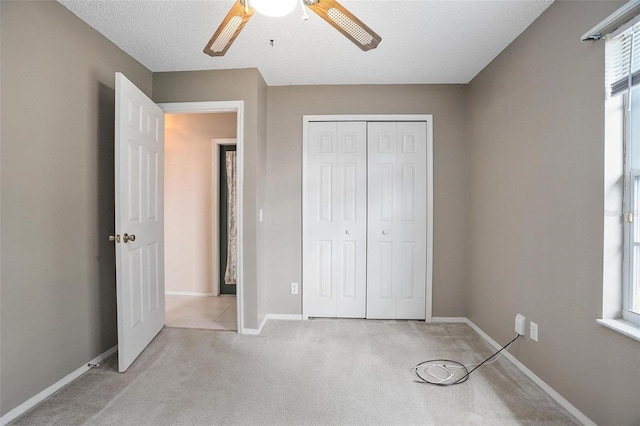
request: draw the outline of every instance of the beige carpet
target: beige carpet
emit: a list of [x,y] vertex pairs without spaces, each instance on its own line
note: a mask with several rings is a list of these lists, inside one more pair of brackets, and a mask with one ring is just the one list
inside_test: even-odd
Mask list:
[[[448,358],[467,363],[480,362],[494,351],[471,328],[463,324],[426,324],[422,322],[346,320],[311,320],[307,321],[269,321],[260,336],[241,336],[231,332],[165,328],[124,375],[117,372],[114,356],[99,368],[92,370],[15,421],[18,425],[212,425],[217,424],[270,425],[408,425],[525,424],[529,425],[580,424],[572,416],[505,359],[480,368],[465,383],[448,388],[415,383],[410,369],[421,361],[434,358]],[[517,350],[517,340],[510,350]]]

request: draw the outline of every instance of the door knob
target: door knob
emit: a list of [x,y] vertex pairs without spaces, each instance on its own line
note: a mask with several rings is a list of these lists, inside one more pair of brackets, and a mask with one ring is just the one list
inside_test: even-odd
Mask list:
[[117,243],[121,242],[120,241],[120,235],[118,234],[114,235],[111,235],[108,237],[109,241],[115,241]]
[[382,235],[386,235],[384,236],[388,235],[388,231],[384,230],[382,230]]
[[125,233],[123,236],[123,242],[126,243],[129,241],[135,241],[135,237],[136,238],[134,234],[128,235],[130,234]]
[[350,232],[347,228],[347,230],[345,230],[345,234],[348,235],[350,234]]

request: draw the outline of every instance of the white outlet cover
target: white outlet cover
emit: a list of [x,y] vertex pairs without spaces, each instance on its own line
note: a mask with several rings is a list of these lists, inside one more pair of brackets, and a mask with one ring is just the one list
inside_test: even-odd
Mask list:
[[299,293],[299,284],[297,283],[291,283],[291,294],[295,295]]
[[521,314],[517,314],[515,320],[515,330],[518,334],[523,335],[527,334],[526,333],[526,318],[522,315]]

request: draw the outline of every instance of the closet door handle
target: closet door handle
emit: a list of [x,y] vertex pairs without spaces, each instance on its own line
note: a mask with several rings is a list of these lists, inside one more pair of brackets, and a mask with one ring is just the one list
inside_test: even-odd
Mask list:
[[350,235],[350,233],[349,229],[346,229],[345,232],[346,235]]
[[388,231],[384,230],[382,230],[382,235],[386,235],[384,236],[388,235]]

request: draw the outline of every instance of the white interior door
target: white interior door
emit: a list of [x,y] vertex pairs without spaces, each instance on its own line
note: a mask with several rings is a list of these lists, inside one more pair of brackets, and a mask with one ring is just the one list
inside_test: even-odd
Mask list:
[[427,131],[426,122],[369,122],[368,127],[368,185],[367,318],[425,319],[427,259]]
[[125,371],[163,327],[165,320],[163,230],[164,112],[120,73],[116,73],[115,138],[115,211],[117,288],[118,354],[119,372]]
[[304,209],[303,295],[305,316],[316,317],[341,317],[364,318],[366,303],[366,122],[311,122],[308,127],[307,145],[305,149],[306,178],[304,192],[306,201]]

